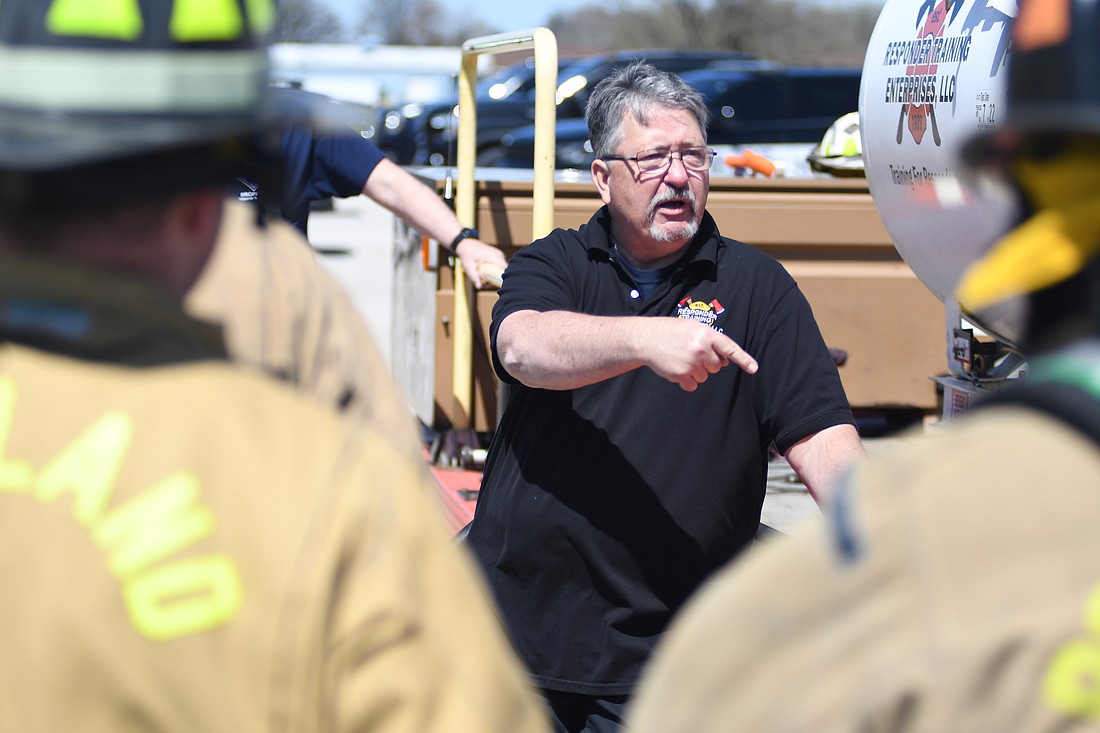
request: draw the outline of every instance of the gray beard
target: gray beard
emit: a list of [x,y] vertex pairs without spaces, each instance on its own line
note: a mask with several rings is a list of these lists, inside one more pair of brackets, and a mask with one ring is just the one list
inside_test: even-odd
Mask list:
[[[648,211],[649,233],[654,240],[660,242],[670,242],[693,239],[698,230],[699,226],[696,216],[696,199],[692,190],[688,187],[683,189],[667,188],[657,194],[651,202]],[[675,198],[681,198],[688,202],[691,212],[691,220],[673,228],[660,228],[655,221],[658,206],[662,203]]]
[[664,242],[669,242],[692,239],[697,232],[699,227],[698,223],[694,219],[689,222],[684,222],[678,229],[662,228],[651,222],[650,229],[650,235],[655,241]]

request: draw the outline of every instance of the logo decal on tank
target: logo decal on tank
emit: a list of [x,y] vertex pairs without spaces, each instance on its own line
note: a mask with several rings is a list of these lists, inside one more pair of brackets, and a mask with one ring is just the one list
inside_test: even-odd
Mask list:
[[[958,74],[970,55],[975,35],[982,32],[1000,32],[1000,40],[989,75],[993,79],[1005,62],[1009,48],[1009,32],[1015,3],[993,0],[972,3],[969,10],[962,15],[966,0],[923,0],[916,9],[915,37],[897,40],[887,44],[883,65],[892,72],[886,79],[883,102],[899,108],[895,142],[901,146],[907,137],[920,146],[929,130],[935,147],[942,146],[938,116],[946,111],[953,118],[961,106],[969,114],[970,99],[960,100],[957,96]],[[996,104],[990,92],[979,92],[973,107],[980,129],[991,128],[995,125]]]

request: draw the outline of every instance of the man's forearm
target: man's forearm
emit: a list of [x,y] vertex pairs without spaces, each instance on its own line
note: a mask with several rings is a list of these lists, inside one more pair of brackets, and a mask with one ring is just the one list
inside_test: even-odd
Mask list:
[[420,232],[448,245],[462,228],[454,213],[442,198],[420,181],[389,160],[382,160],[368,178],[363,190],[364,194],[376,201]]
[[497,343],[498,355],[507,372],[526,386],[557,390],[573,389],[591,384],[631,371],[645,363],[635,353],[634,342],[640,319],[629,317],[602,317],[559,311],[547,312],[521,311],[509,315],[499,329]]

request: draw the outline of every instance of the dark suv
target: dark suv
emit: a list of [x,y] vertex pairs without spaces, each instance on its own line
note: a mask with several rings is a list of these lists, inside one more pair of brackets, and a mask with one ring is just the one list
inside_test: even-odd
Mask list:
[[[453,101],[436,101],[425,103],[407,103],[385,109],[375,141],[391,159],[402,164],[411,163],[416,156],[417,127],[433,115],[444,115],[443,120],[454,105]],[[500,100],[514,95],[518,99],[533,92],[535,79],[533,55],[478,80],[476,95],[479,101],[485,99]],[[576,59],[559,58],[559,63],[571,63]]]
[[[682,78],[702,93],[709,109],[708,145],[819,142],[830,125],[840,116],[858,109],[861,68],[838,68],[755,66],[734,63],[722,68],[716,67],[682,73]],[[556,131],[556,163],[558,168],[587,168],[594,158],[583,117],[558,120]],[[531,167],[533,158],[534,129],[532,125],[508,133],[503,138],[499,149],[482,151],[481,164],[505,167]]]
[[[454,99],[430,105],[405,105],[383,111],[383,124],[375,143],[399,164],[438,165],[453,163],[455,138],[457,134],[457,107]],[[717,63],[744,62],[752,59],[750,55],[732,52],[701,51],[637,50],[595,55],[562,66],[558,74],[557,97],[557,115],[559,119],[581,116],[592,87],[617,67],[638,59],[644,59],[660,69],[680,73]],[[477,143],[479,151],[500,147],[502,135],[514,129],[533,123],[535,92],[532,85],[496,99],[490,96],[489,88],[482,85],[477,97]]]

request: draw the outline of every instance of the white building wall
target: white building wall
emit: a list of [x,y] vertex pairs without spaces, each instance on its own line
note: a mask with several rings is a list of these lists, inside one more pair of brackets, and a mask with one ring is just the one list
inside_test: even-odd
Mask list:
[[[427,102],[454,95],[455,82],[461,63],[461,50],[457,47],[423,47],[349,44],[305,44],[286,43],[273,45],[270,55],[273,76],[277,79],[300,82],[305,89],[344,100],[383,107],[398,102]],[[489,69],[490,57],[480,57],[479,74]]]

